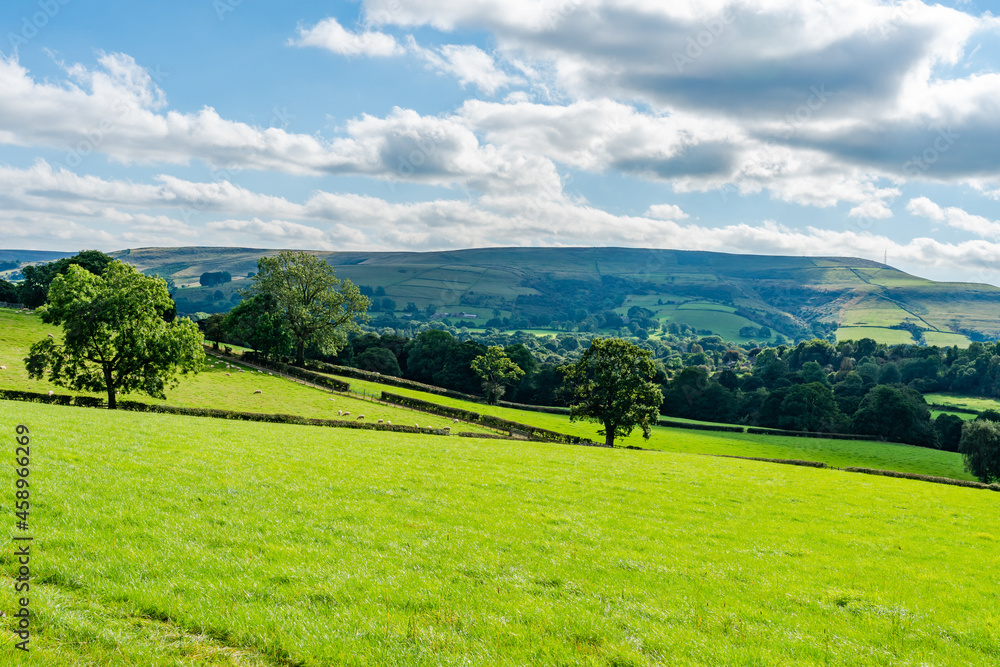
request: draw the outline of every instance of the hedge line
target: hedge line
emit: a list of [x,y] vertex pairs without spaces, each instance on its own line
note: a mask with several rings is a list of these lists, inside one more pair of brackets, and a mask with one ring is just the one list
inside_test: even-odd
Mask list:
[[258,366],[272,370],[294,377],[340,392],[348,392],[350,388],[349,383],[281,362],[263,359],[250,352],[245,353],[239,358],[213,350],[212,354],[225,358],[230,358],[237,361],[243,360]]
[[718,457],[777,463],[782,464],[802,466],[806,467],[825,468],[830,468],[828,464],[820,462],[801,460],[752,457],[731,455],[712,455]]
[[422,411],[471,422],[498,429],[507,431],[512,434],[517,431],[536,439],[573,444],[591,444],[591,440],[576,436],[572,436],[488,415],[484,415],[471,411],[398,395],[383,391],[381,397],[383,401],[417,409]]
[[744,427],[740,426],[723,425],[719,424],[703,424],[682,422],[678,422],[670,420],[661,419],[656,423],[660,426],[675,428],[679,428],[725,432],[733,432],[744,433]]
[[857,467],[845,467],[843,471],[875,475],[918,480],[942,484],[973,488],[986,489],[996,491],[1000,491],[1000,483],[987,484],[963,480],[912,473],[908,473],[876,469]]
[[570,415],[570,409],[567,407],[551,406],[542,406],[517,403],[505,401],[497,401],[499,406],[510,408],[544,413],[566,415]]
[[443,396],[474,402],[484,403],[483,397],[468,394],[389,375],[384,375],[351,367],[336,365],[318,361],[310,360],[306,362],[306,367],[317,371],[393,386],[412,389]]
[[[118,410],[140,412],[183,415],[258,422],[304,425],[439,435],[449,435],[449,430],[405,425],[392,425],[353,421],[310,418],[293,415],[261,413],[251,413],[209,408],[193,408],[169,406],[120,399],[117,403]],[[95,408],[106,408],[106,402],[99,398],[87,396],[54,395],[14,390],[0,390],[0,400],[10,400]],[[467,437],[474,437],[480,434],[468,433]]]
[[784,436],[815,438],[850,440],[871,440],[876,436],[864,435],[814,432],[774,429],[767,429],[752,427],[748,427],[745,433],[765,435]]
[[969,408],[963,408],[939,404],[929,404],[927,406],[930,410],[934,410],[948,412],[955,412],[979,415],[979,411]]

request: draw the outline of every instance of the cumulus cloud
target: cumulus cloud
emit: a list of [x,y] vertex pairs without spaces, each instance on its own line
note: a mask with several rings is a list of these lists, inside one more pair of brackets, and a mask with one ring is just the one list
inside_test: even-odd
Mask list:
[[476,85],[485,95],[494,95],[499,89],[526,82],[522,77],[511,75],[498,68],[494,57],[473,45],[444,45],[435,49],[422,48],[411,36],[409,40],[409,49],[423,59],[428,66],[442,73],[454,75],[463,87],[469,84]]
[[297,38],[289,40],[290,45],[305,47],[319,47],[340,55],[351,56],[388,57],[401,55],[405,51],[391,35],[375,31],[354,33],[347,30],[333,17],[322,20],[310,28],[299,26]]
[[919,197],[911,200],[907,206],[907,211],[917,216],[924,217],[937,222],[944,222],[953,228],[969,232],[982,238],[1000,238],[1000,221],[994,221],[979,215],[972,214],[959,207],[942,208],[927,197]]

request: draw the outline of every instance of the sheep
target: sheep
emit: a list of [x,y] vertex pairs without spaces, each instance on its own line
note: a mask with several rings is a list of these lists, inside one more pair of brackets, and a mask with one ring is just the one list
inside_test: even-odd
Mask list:
[[50,390],[48,392],[48,396],[50,396],[50,397],[54,395],[54,391]]
[[362,414],[357,417],[357,421],[360,421],[365,419],[365,416]]
[[450,432],[451,428],[446,426],[442,429],[446,434],[450,434]]
[[459,423],[459,419],[453,419],[453,423]]
[[0,365],[0,370],[7,370],[7,367],[2,365]]
[[348,411],[342,413],[343,416],[351,416],[351,413]]
[[49,333],[46,335],[51,338],[54,338],[53,334]]
[[382,424],[383,423],[383,419],[378,419],[377,422],[378,424]]
[[344,415],[344,411],[342,410],[338,410],[338,414],[339,416],[343,416]]
[[392,425],[392,424],[391,420],[387,420],[387,425]]
[[419,428],[419,424],[415,423],[414,426],[415,428]]
[[254,394],[262,394],[262,390],[258,390],[260,389],[253,391]]
[[225,373],[225,376],[230,377],[231,377],[231,373]]

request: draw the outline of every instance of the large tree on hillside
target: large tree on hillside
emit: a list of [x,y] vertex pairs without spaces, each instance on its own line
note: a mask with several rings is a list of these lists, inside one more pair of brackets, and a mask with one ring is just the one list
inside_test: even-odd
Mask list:
[[266,295],[273,300],[276,312],[286,324],[295,345],[297,364],[303,365],[306,344],[312,344],[325,353],[333,354],[346,343],[346,333],[360,330],[356,320],[367,321],[370,302],[350,280],[339,281],[332,266],[323,260],[305,252],[283,251],[272,257],[263,257],[258,260],[258,271],[245,295],[250,297]]
[[930,421],[930,412],[922,395],[912,389],[896,385],[878,385],[866,394],[852,420],[852,429],[855,433],[878,436],[886,440],[925,446],[937,446],[937,435]]
[[482,383],[489,405],[495,405],[506,390],[507,386],[518,382],[524,375],[524,371],[508,357],[503,347],[499,346],[490,346],[485,354],[477,357],[471,362],[471,369],[482,379]]
[[966,470],[975,476],[982,482],[1000,481],[1000,424],[987,420],[978,420],[964,423],[958,449],[963,456]]
[[628,436],[636,426],[641,426],[645,439],[651,436],[651,427],[657,420],[663,397],[659,387],[652,380],[656,370],[649,351],[621,339],[607,338],[595,338],[577,362],[559,368],[565,377],[565,386],[571,400],[571,421],[585,419],[603,424],[599,434],[604,435],[608,446],[613,446],[616,436]]
[[202,337],[196,325],[186,318],[178,320],[174,314],[174,304],[162,279],[145,276],[129,265],[116,261],[108,265],[100,277],[77,265],[68,266],[66,274],[55,276],[48,291],[48,303],[39,310],[44,322],[63,326],[63,342],[48,337],[34,344],[25,360],[30,378],[41,379],[46,377],[56,384],[79,390],[106,391],[109,409],[116,408],[116,393],[142,392],[157,398],[165,398],[164,389],[176,384],[177,373],[197,372],[203,363]]

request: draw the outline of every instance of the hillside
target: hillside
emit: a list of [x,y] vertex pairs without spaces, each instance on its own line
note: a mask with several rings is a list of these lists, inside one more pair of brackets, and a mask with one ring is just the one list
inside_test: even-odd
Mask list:
[[[999,656],[996,590],[982,576],[996,568],[996,493],[910,481],[729,459],[533,443],[374,433],[84,409],[0,401],[0,422],[9,433],[18,422],[31,428],[32,527],[38,556],[32,560],[32,650],[39,665],[588,664],[592,665],[993,664]],[[13,661],[13,623],[3,623],[0,654]],[[0,598],[0,611],[13,618],[14,595]],[[9,591],[14,586],[8,570],[0,576]]]
[[[658,325],[673,323],[716,333],[729,340],[773,340],[777,333],[790,340],[835,334],[841,338],[871,337],[886,343],[919,342],[936,345],[967,345],[970,340],[1000,338],[1000,288],[982,284],[933,282],[865,259],[740,255],[694,251],[611,248],[486,248],[443,252],[315,252],[337,268],[338,275],[374,289],[380,287],[396,305],[396,317],[409,302],[424,310],[433,303],[439,320],[481,327],[496,314],[509,320],[508,328],[543,330],[579,326],[587,317],[612,311],[623,316],[634,306],[643,307]],[[144,271],[172,279],[178,287],[175,294],[181,313],[227,311],[238,299],[237,290],[247,285],[247,276],[256,270],[256,259],[276,250],[192,247],[134,249],[113,253]],[[213,271],[229,271],[233,282],[205,289],[197,285],[200,274]]]

